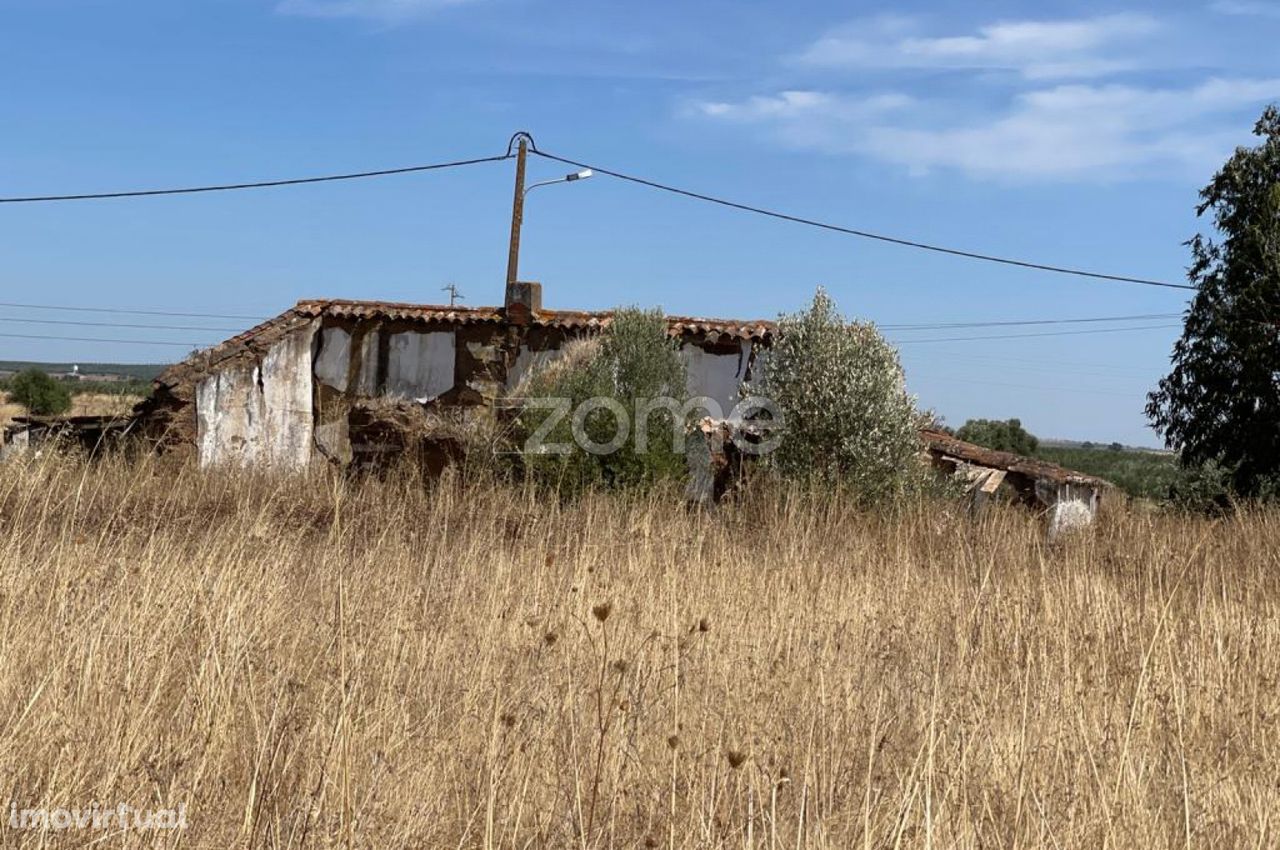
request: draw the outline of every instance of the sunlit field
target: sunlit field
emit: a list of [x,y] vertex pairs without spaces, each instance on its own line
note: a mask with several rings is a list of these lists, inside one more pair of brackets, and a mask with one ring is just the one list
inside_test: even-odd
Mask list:
[[[1050,547],[1035,516],[1000,508],[975,521],[958,505],[930,502],[869,514],[830,496],[755,492],[713,514],[686,510],[677,494],[599,495],[564,504],[511,486],[391,480],[346,481],[324,470],[300,479],[202,472],[169,460],[97,463],[51,456],[0,467],[0,784],[0,847],[28,847],[501,848],[1271,847],[1280,839],[1280,513],[1249,512],[1221,521],[1110,509],[1093,532]],[[142,809],[185,807],[185,831],[12,829],[11,810],[123,804]]]
[[[72,396],[72,405],[65,415],[70,416],[102,415],[107,416],[127,416],[142,398],[138,396],[105,393],[80,393]],[[7,424],[15,417],[25,415],[29,412],[22,406],[11,401],[6,393],[0,392],[0,428]]]

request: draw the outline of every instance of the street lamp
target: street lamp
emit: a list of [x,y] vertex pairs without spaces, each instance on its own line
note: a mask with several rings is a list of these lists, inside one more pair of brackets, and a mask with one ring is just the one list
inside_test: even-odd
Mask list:
[[586,168],[552,180],[542,181],[525,187],[524,181],[528,142],[528,136],[521,133],[518,144],[516,171],[507,274],[507,295],[505,302],[509,307],[517,293],[517,284],[520,238],[523,216],[524,200],[529,191],[540,186],[569,182],[590,178],[593,174],[592,169]]
[[571,182],[589,178],[593,176],[593,171],[590,169],[584,169],[577,172],[567,174],[560,178],[538,182],[528,186],[524,191],[525,196],[534,189],[540,187],[565,182]]

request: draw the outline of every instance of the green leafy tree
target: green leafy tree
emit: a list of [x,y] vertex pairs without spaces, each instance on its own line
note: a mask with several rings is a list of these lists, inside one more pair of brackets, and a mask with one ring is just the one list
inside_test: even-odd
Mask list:
[[1006,420],[971,419],[965,422],[956,432],[957,438],[989,448],[1028,456],[1034,454],[1039,446],[1039,440],[1024,428],[1018,418]]
[[1148,397],[1147,416],[1170,448],[1178,450],[1183,464],[1189,467],[1213,466],[1224,471],[1232,491],[1245,496],[1275,495],[1280,481],[1280,319],[1280,109],[1268,107],[1254,129],[1262,141],[1256,147],[1239,147],[1201,194],[1198,215],[1212,214],[1217,240],[1198,234],[1189,242],[1193,259],[1187,275],[1197,289],[1186,316],[1184,329],[1171,354],[1172,369]]
[[12,401],[22,405],[35,415],[56,415],[67,411],[71,405],[71,395],[67,387],[44,372],[36,369],[28,369],[14,376],[9,383],[9,391]]
[[[638,441],[637,400],[670,399],[678,406],[686,401],[686,372],[677,341],[669,337],[667,321],[659,310],[616,309],[608,329],[597,338],[572,342],[558,359],[535,371],[512,392],[513,397],[564,400],[564,416],[535,405],[518,415],[513,434],[522,446],[553,415],[558,421],[538,444],[570,447],[568,452],[540,454],[535,446],[522,455],[526,472],[539,481],[571,494],[595,483],[616,487],[647,485],[664,478],[681,477],[685,471],[684,455],[677,451],[672,429],[684,429],[683,412],[659,406],[645,416],[647,439],[642,447]],[[580,416],[579,430],[594,446],[608,445],[624,431],[626,435],[614,451],[589,452],[573,432],[575,415]]]
[[766,458],[785,476],[801,479],[816,479],[848,487],[853,494],[870,501],[899,493],[923,480],[918,427],[923,421],[906,389],[898,353],[871,324],[845,321],[830,296],[820,288],[806,311],[780,317],[776,339],[768,353],[763,379],[747,388],[752,397],[764,396],[778,406],[785,420],[778,448]]

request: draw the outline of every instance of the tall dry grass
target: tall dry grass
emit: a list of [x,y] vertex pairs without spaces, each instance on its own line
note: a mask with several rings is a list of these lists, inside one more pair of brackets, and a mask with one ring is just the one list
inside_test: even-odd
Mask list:
[[1255,512],[1220,521],[1117,513],[1092,534],[1049,549],[1034,518],[1000,510],[977,523],[936,504],[876,516],[824,498],[759,495],[714,516],[687,512],[669,497],[597,497],[561,505],[506,487],[425,487],[409,478],[349,483],[327,474],[281,480],[146,462],[88,465],[58,457],[0,468],[0,805],[188,807],[186,833],[42,833],[9,829],[0,810],[0,845],[139,847],[833,847],[1274,847],[1280,810],[1280,514]]
[[26,408],[10,401],[8,394],[4,392],[0,392],[0,428],[10,423],[14,417],[25,415],[27,413]]

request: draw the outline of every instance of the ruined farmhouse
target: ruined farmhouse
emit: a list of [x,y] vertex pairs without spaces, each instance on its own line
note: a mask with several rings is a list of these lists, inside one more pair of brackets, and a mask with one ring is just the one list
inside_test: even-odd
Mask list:
[[[503,307],[467,307],[342,300],[304,300],[278,316],[170,367],[157,378],[153,395],[139,408],[135,429],[166,448],[195,452],[203,466],[226,464],[297,469],[319,460],[346,466],[374,466],[408,449],[402,434],[387,426],[387,410],[448,416],[461,428],[474,427],[534,368],[558,358],[569,342],[599,333],[611,323],[611,313],[542,309],[540,286],[522,282],[510,288]],[[1107,482],[1041,461],[983,449],[941,432],[921,431],[923,450],[936,467],[965,481],[979,501],[1002,488],[1020,501],[1049,511],[1051,525],[1087,523],[1094,515]],[[689,396],[713,398],[724,412],[738,404],[740,386],[765,364],[775,331],[773,322],[671,316],[666,322],[686,362]],[[437,445],[444,463],[455,448],[446,438]]]
[[[469,413],[484,414],[532,368],[556,358],[569,341],[599,333],[611,323],[611,312],[542,310],[538,285],[522,283],[503,307],[457,307],[340,300],[307,300],[274,318],[169,368],[157,378],[154,393],[139,412],[142,431],[169,448],[193,447],[203,465],[226,463],[298,469],[318,457],[346,465],[377,460],[370,456],[397,448],[373,412],[390,404],[407,404],[467,421]],[[769,344],[774,328],[771,322],[668,317],[669,334],[678,341],[686,363],[690,395],[715,399],[726,412],[737,404],[739,387]]]

